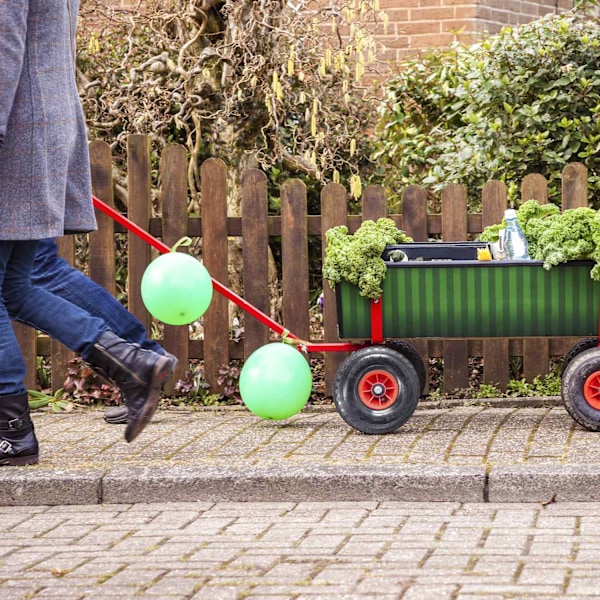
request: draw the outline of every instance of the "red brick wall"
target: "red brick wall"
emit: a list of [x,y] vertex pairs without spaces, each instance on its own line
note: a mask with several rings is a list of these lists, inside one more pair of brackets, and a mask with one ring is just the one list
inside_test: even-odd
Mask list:
[[549,13],[559,13],[572,8],[573,0],[387,0],[380,0],[380,6],[388,15],[390,22],[387,34],[380,33],[380,40],[387,49],[385,58],[391,61],[401,59],[421,49],[445,46],[456,40],[467,42],[475,40],[484,32],[497,33],[504,25],[515,25],[527,22]]

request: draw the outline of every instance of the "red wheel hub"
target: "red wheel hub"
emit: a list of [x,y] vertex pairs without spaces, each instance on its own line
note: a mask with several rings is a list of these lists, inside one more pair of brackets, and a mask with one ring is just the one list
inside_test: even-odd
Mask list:
[[373,370],[365,374],[360,380],[358,384],[358,394],[359,398],[364,405],[373,410],[381,410],[386,409],[398,400],[399,386],[395,376],[384,370]]
[[591,407],[597,410],[600,410],[600,371],[595,371],[588,376],[584,384],[583,390],[583,394],[586,401]]

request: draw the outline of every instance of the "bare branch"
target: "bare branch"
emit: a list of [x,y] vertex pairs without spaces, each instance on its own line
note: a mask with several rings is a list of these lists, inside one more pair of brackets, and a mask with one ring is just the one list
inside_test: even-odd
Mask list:
[[[377,102],[363,78],[377,72],[376,49],[372,32],[381,18],[374,6],[375,0],[313,0],[310,13],[300,0],[293,7],[285,0],[148,0],[131,12],[105,9],[99,0],[82,0],[78,76],[82,100],[92,135],[109,141],[117,155],[123,156],[128,133],[149,133],[160,147],[172,142],[184,144],[191,160],[188,176],[192,204],[198,200],[198,162],[207,155],[220,156],[236,164],[244,154],[253,153],[265,170],[277,165],[324,181],[334,178],[341,169],[357,174],[359,164],[369,159],[360,146],[360,132],[375,126]],[[90,41],[95,35],[97,46]]]

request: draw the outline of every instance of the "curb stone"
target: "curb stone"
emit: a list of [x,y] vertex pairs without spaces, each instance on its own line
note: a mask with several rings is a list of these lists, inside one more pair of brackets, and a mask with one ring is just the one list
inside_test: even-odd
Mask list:
[[104,471],[100,470],[39,470],[34,467],[3,467],[0,471],[0,506],[59,505],[74,504],[78,505],[95,504],[99,503],[101,488],[101,483]]
[[489,502],[595,502],[600,501],[600,466],[588,464],[582,465],[542,465],[532,466],[505,466],[492,468],[489,475],[488,490]]
[[92,470],[83,472],[67,471],[25,472],[17,467],[0,471],[0,506],[50,505],[121,504],[176,502],[222,501],[245,502],[283,502],[364,501],[368,500],[418,502],[444,501],[449,502],[483,502],[486,483],[485,467],[465,467],[404,465],[400,466],[363,466],[359,467],[295,466],[254,467],[243,469],[208,467],[178,467],[172,468],[130,467],[118,468],[107,472]]
[[108,503],[163,502],[173,500],[173,489],[177,490],[177,501],[261,501],[274,502],[331,501],[353,501],[378,500],[427,502],[432,501],[465,502],[483,502],[486,480],[485,467],[420,466],[416,465],[388,466],[294,466],[290,467],[277,465],[272,467],[252,467],[243,469],[186,467],[153,469],[149,468],[130,468],[116,469],[106,474],[102,481],[102,502]]
[[494,503],[600,502],[600,465],[568,465],[558,466],[541,464],[534,466],[501,466],[490,468],[488,474],[484,466],[451,466],[413,465],[377,466],[265,466],[240,469],[212,467],[122,467],[106,471],[93,469],[81,471],[58,470],[40,471],[16,467],[0,470],[0,506],[120,504],[179,502],[283,502],[368,501]]

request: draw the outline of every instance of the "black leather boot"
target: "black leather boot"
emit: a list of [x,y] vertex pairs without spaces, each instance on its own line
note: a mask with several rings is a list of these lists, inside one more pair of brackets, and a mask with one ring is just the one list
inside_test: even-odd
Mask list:
[[108,330],[101,335],[87,358],[94,368],[116,383],[120,388],[127,403],[128,413],[128,423],[125,433],[126,442],[132,442],[149,422],[153,415],[160,399],[162,387],[172,374],[173,370],[170,359],[158,353],[143,349],[139,345],[127,342]]
[[[104,413],[104,419],[106,423],[113,424],[127,424],[128,420],[128,409],[129,401],[125,394],[123,397],[123,404],[107,408]],[[165,352],[165,356],[170,360],[170,373],[168,379],[171,377],[178,363],[178,359],[174,356],[167,352]]]
[[34,431],[34,426],[31,420],[27,393],[0,396],[0,466],[19,466],[37,464],[39,460],[39,451],[38,444]]

